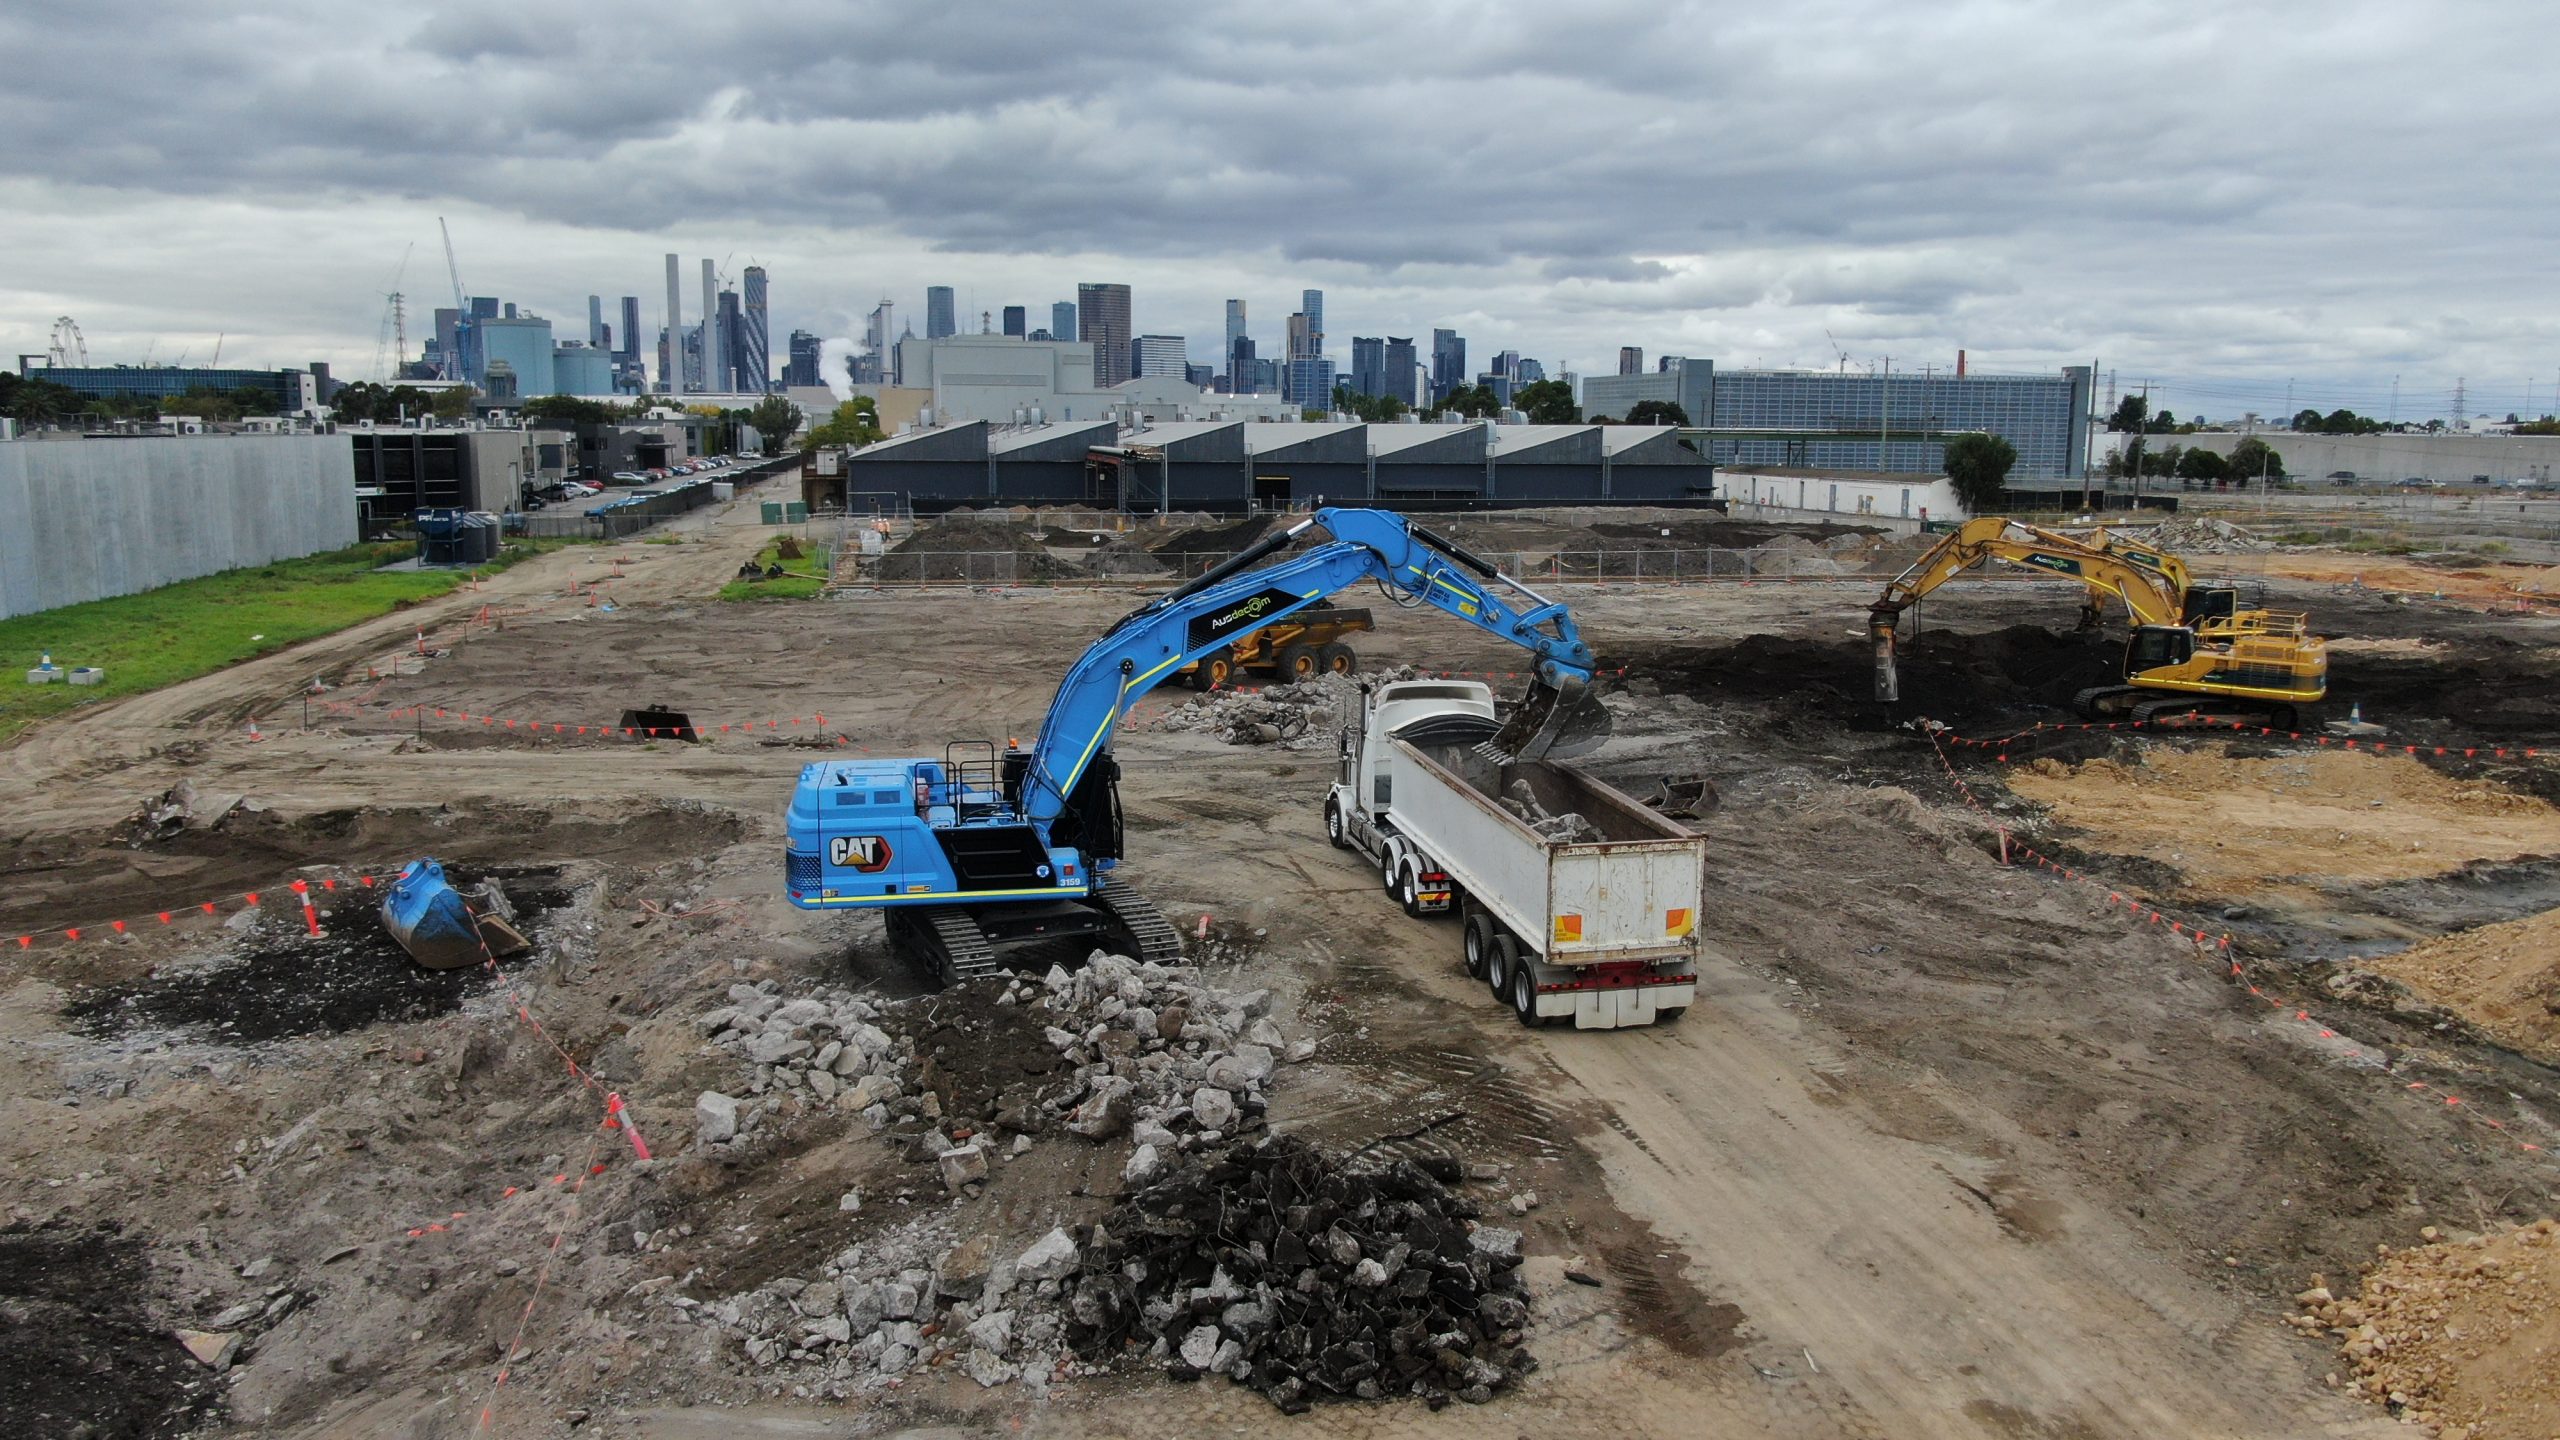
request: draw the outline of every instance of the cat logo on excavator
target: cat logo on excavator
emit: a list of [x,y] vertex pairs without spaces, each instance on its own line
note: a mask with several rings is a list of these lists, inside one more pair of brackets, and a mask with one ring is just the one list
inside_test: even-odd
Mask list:
[[887,868],[892,856],[892,849],[886,837],[872,835],[830,837],[828,844],[828,861],[831,866],[848,867],[862,873],[877,873]]

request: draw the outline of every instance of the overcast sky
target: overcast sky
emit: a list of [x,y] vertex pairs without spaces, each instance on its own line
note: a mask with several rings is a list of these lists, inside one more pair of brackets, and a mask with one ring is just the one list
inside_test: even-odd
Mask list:
[[2037,371],[2090,360],[2187,413],[2347,404],[2409,418],[2445,413],[2459,376],[2478,410],[2560,409],[2560,297],[2554,263],[2555,7],[2537,3],[2051,4],[1341,3],[761,3],[163,4],[10,0],[0,24],[0,332],[10,352],[43,350],[54,316],[77,317],[94,361],[177,360],[273,365],[325,360],[347,379],[372,375],[387,290],[410,296],[412,349],[451,290],[435,220],[450,219],[463,282],[583,330],[586,294],[638,294],[652,331],[664,312],[663,253],[686,256],[688,318],[698,303],[700,257],[771,271],[776,365],[790,329],[844,336],[884,296],[921,330],[924,286],[953,284],[966,317],[1022,302],[1036,324],[1082,280],[1130,283],[1139,331],[1188,335],[1195,361],[1216,354],[1226,296],[1248,300],[1254,337],[1271,354],[1302,287],[1326,291],[1329,349],[1347,366],[1350,336],[1460,330],[1477,369],[1503,347],[1585,372],[1614,369],[1621,344],[1748,365],[1875,366]]

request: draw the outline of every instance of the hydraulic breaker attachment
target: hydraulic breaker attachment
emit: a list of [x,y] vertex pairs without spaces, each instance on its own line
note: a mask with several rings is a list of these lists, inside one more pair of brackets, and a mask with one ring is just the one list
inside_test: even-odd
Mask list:
[[1895,652],[1899,610],[1878,606],[1870,611],[1870,634],[1873,645],[1875,700],[1888,703],[1898,701],[1898,674]]

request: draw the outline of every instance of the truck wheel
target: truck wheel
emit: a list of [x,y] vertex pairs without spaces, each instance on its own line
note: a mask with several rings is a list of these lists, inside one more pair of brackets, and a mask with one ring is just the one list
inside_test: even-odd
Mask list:
[[1394,897],[1398,894],[1397,875],[1401,860],[1400,852],[1392,846],[1384,851],[1382,862],[1382,888],[1387,895]]
[[1656,1024],[1668,1025],[1677,1021],[1686,1013],[1687,1005],[1678,1007],[1658,1007],[1655,1013]]
[[1324,816],[1329,843],[1335,848],[1348,851],[1353,848],[1338,799],[1328,798],[1324,811]]
[[1293,642],[1279,648],[1276,658],[1277,678],[1284,684],[1313,680],[1320,670],[1316,651],[1303,643]]
[[1358,658],[1356,652],[1348,643],[1332,642],[1322,646],[1318,653],[1319,668],[1326,673],[1349,676],[1358,672]]
[[1232,683],[1237,668],[1233,650],[1229,647],[1222,646],[1200,657],[1195,673],[1195,687],[1204,690],[1213,690],[1227,687]]
[[1419,897],[1419,881],[1414,867],[1409,860],[1401,867],[1397,888],[1397,896],[1404,911],[1409,917],[1418,919],[1425,918],[1426,914]]
[[1536,1010],[1536,998],[1533,978],[1526,964],[1515,966],[1512,977],[1510,1003],[1519,1021],[1524,1027],[1537,1028],[1542,1022]]
[[1492,944],[1486,932],[1487,923],[1481,914],[1470,914],[1465,918],[1462,943],[1467,973],[1472,979],[1484,980]]
[[1484,978],[1491,993],[1498,1002],[1507,1002],[1510,976],[1517,962],[1517,943],[1508,933],[1499,933],[1494,937]]

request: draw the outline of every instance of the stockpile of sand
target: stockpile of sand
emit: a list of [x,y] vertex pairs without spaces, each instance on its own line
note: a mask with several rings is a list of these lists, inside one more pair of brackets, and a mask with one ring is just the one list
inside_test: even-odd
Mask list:
[[2560,909],[2514,921],[2455,932],[2399,952],[2366,959],[2361,966],[2406,985],[2422,998],[2450,1009],[2511,1048],[2547,1061],[2560,1061]]
[[2338,1337],[2348,1366],[2328,1378],[2358,1398],[2390,1408],[2404,1421],[2451,1440],[2547,1440],[2560,1430],[2560,1225],[2546,1219],[2505,1233],[2459,1242],[2437,1241],[2432,1227],[2422,1233],[2431,1243],[2395,1252],[2385,1249],[2356,1294],[2338,1298],[2318,1275],[2296,1301],[2305,1308],[2289,1322],[2305,1332],[2326,1330]]

